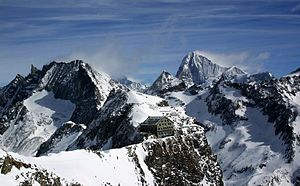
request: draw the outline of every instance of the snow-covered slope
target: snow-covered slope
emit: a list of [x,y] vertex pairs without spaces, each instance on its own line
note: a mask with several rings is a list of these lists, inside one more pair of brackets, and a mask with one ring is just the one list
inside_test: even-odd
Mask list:
[[182,80],[183,80],[189,84],[194,84],[192,83],[200,84],[205,83],[208,79],[213,78],[215,78],[219,76],[228,69],[212,62],[204,56],[203,57],[199,51],[194,51],[192,52],[191,52],[183,58],[182,62],[176,74],[176,77]]
[[187,115],[195,117],[206,130],[206,135],[210,144],[217,155],[223,171],[225,185],[295,185],[299,184],[299,154],[299,128],[300,124],[299,115],[299,106],[300,78],[296,76],[292,77],[286,77],[279,79],[275,79],[267,73],[255,75],[243,75],[231,80],[221,79],[210,87],[206,88],[198,87],[181,92],[172,92],[164,95],[171,105],[175,106],[181,105],[185,108]]
[[46,140],[65,122],[69,120],[76,106],[70,102],[65,100],[55,99],[53,93],[44,90],[40,92],[36,92],[30,97],[23,102],[25,108],[22,108],[22,112],[27,112],[23,115],[21,120],[12,120],[9,127],[0,138],[1,148],[7,151],[19,152],[25,155],[34,155],[37,150],[41,144]]
[[[204,138],[203,132],[199,126],[194,126],[194,131],[182,130],[183,135],[161,139],[151,139],[139,144],[106,151],[91,151],[79,150],[68,152],[62,152],[58,154],[52,154],[48,156],[38,157],[26,157],[11,153],[6,153],[0,149],[0,165],[1,169],[0,180],[1,184],[17,185],[25,181],[33,185],[43,182],[52,185],[55,180],[58,185],[66,185],[72,183],[87,185],[91,186],[96,185],[111,185],[115,186],[120,185],[187,185],[191,184],[196,185],[222,185],[222,179],[220,167],[217,165],[215,156],[212,155],[210,148]],[[44,174],[43,178],[41,174]]]
[[[203,128],[195,124],[194,119],[187,116],[181,107],[169,107],[164,99],[119,87],[111,91],[105,102],[91,123],[87,125],[86,130],[84,125],[72,122],[63,123],[52,135],[38,150],[39,157],[27,157],[8,152],[10,159],[5,152],[1,151],[2,162],[0,161],[1,172],[6,172],[0,175],[0,182],[15,185],[25,182],[31,184],[41,184],[40,176],[46,179],[46,183],[62,185],[72,184],[95,185],[199,185],[222,185],[222,174],[216,158],[207,142]],[[47,97],[55,95],[44,90],[33,94],[21,103],[39,116],[45,113],[52,116],[59,112],[60,116],[68,114],[63,108],[69,108],[68,112],[74,109],[74,105],[69,101],[51,98]],[[152,135],[146,137],[139,133],[138,126],[149,116],[166,115],[175,123],[175,136],[158,139]],[[51,106],[67,104],[57,111]],[[82,149],[93,149],[93,151],[77,150]],[[40,99],[46,97],[46,101]],[[41,108],[41,104],[46,107]]]

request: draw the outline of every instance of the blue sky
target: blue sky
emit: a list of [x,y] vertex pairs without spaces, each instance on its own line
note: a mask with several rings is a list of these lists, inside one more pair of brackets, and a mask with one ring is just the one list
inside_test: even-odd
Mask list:
[[126,75],[134,79],[148,83],[152,82],[159,74],[163,70],[175,73],[182,59],[189,51],[198,50],[214,61],[224,66],[236,65],[249,72],[269,71],[276,76],[281,76],[300,67],[300,1],[278,0],[251,1],[243,0],[202,1],[198,0],[127,0],[112,1],[106,0],[62,0],[58,1],[34,0],[0,0],[0,85],[6,84],[18,73],[25,75],[29,72],[30,63],[39,67],[54,60],[71,60],[77,58],[81,58],[92,64],[95,68],[105,71],[115,77]]

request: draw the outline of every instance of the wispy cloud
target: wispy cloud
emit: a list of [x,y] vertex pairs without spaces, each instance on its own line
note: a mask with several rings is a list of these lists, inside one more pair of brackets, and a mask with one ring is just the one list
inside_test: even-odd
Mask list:
[[217,53],[209,51],[199,51],[202,55],[207,57],[208,58],[212,61],[223,66],[227,67],[236,66],[242,69],[251,73],[259,72],[263,70],[263,65],[265,64],[261,63],[266,60],[270,57],[270,53],[268,52],[262,52],[258,54],[255,55],[245,51],[237,53]]
[[73,15],[55,16],[42,17],[26,18],[21,19],[24,20],[34,21],[36,20],[41,21],[125,21],[129,19],[115,15],[111,15],[107,14],[106,15],[92,14],[76,14],[78,15]]
[[89,64],[98,71],[103,72],[108,74],[115,79],[120,78],[124,76],[128,76],[132,77],[133,74],[138,70],[139,66],[139,62],[140,60],[138,56],[130,56],[126,55],[125,51],[119,46],[121,46],[117,39],[112,36],[107,38],[102,48],[95,49],[91,52],[76,51],[68,56],[61,57],[54,60],[61,61],[70,61],[76,59],[80,59]]
[[260,60],[265,60],[271,57],[269,56],[271,55],[270,52],[263,52],[259,54],[258,53],[257,59]]
[[[40,64],[45,63],[56,56],[68,56],[68,60],[80,58],[85,60],[97,68],[107,72],[113,76],[126,75],[139,79],[150,81],[155,79],[160,70],[164,69],[172,72],[176,71],[182,57],[190,51],[199,48],[204,50],[205,54],[226,66],[235,65],[249,71],[258,70],[257,66],[266,67],[271,71],[289,71],[296,66],[299,58],[300,39],[299,34],[300,23],[299,4],[294,1],[260,1],[254,4],[252,1],[232,0],[225,1],[221,0],[212,1],[206,0],[201,1],[195,0],[130,0],[126,1],[120,0],[54,0],[50,1],[42,0],[0,0],[0,56],[2,60],[9,61],[9,65],[19,67],[18,71],[22,71],[23,66],[29,66],[32,62]],[[15,72],[3,72],[1,65],[0,79],[11,79]],[[283,68],[279,69],[278,64],[283,64],[284,60]],[[25,64],[19,66],[20,61]],[[217,53],[212,51],[222,51]]]

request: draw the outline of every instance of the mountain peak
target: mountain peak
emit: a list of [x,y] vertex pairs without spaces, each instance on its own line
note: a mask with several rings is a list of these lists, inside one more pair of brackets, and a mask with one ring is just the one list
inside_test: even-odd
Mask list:
[[[159,76],[154,82],[150,88],[151,91],[154,92],[160,92],[165,91],[173,87],[176,87],[182,84],[184,84],[183,81],[175,77],[170,73],[164,70],[163,70]],[[185,85],[181,85],[184,87],[185,87]]]
[[119,83],[129,88],[130,89],[137,91],[144,91],[142,90],[146,89],[146,85],[142,84],[138,82],[133,81],[135,80],[130,80],[128,77],[124,76],[116,80],[119,82]]
[[247,73],[245,72],[239,68],[235,66],[233,66],[229,68],[224,72],[222,73],[222,77],[226,79],[231,79],[236,76],[240,75],[244,75]]
[[195,84],[200,84],[204,83],[207,79],[217,77],[219,76],[228,69],[228,68],[220,66],[220,65],[214,63],[210,60],[204,56],[198,51],[195,51],[188,53],[183,59],[181,64],[176,74],[176,77],[180,79],[185,81],[190,84],[197,83]]

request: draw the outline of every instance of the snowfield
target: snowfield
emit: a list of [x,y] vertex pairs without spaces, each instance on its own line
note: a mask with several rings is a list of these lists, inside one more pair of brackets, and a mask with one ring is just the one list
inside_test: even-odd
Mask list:
[[[39,169],[44,169],[62,178],[63,185],[67,185],[67,183],[79,183],[85,185],[94,186],[110,184],[115,186],[119,185],[141,185],[140,179],[141,179],[140,173],[136,169],[136,164],[132,157],[128,156],[130,146],[125,148],[117,149],[107,151],[103,151],[97,154],[83,150],[79,150],[68,152],[63,152],[56,154],[51,154],[48,156],[38,157],[27,157],[12,153],[8,153],[16,159],[28,164],[34,165]],[[16,176],[19,175],[22,180],[21,172],[33,172],[36,170],[32,170],[23,168],[19,170],[15,167],[5,176],[1,174],[0,181],[1,185],[5,183],[8,185],[18,185],[20,180],[16,180]],[[143,160],[145,153],[140,145],[134,147],[138,155],[139,162],[140,162],[145,173],[146,182],[150,185],[154,185],[154,181],[153,176],[147,168],[147,166],[143,165]],[[7,155],[4,151],[0,150],[0,159]]]
[[[268,117],[263,115],[260,109],[255,107],[248,107],[244,106],[239,109],[237,115],[241,115],[249,119],[242,121],[238,121],[231,126],[223,124],[221,118],[217,115],[210,114],[205,99],[208,95],[206,91],[202,91],[197,95],[191,95],[185,92],[170,93],[165,97],[169,98],[169,103],[175,106],[184,104],[183,108],[185,109],[187,115],[194,117],[199,121],[209,128],[206,136],[213,150],[218,155],[218,160],[222,168],[224,176],[223,178],[225,185],[231,186],[246,185],[292,185],[291,174],[296,171],[299,171],[300,163],[299,149],[292,164],[287,164],[283,157],[285,145],[283,141],[279,139],[279,136],[275,136],[275,131],[274,124],[268,122]],[[240,95],[239,91],[232,88],[225,88],[221,90],[227,99],[237,102],[245,103],[251,101]],[[300,120],[299,115],[294,123],[295,127],[295,133],[299,133]],[[299,93],[292,99],[293,103],[299,107],[300,94]]]
[[[73,112],[75,109],[75,105],[69,101],[54,98],[54,94],[45,90],[39,91],[41,92],[36,92],[31,96],[23,102],[24,108],[28,110],[23,120],[18,120],[19,118],[11,122],[10,126],[0,138],[0,144],[1,148],[7,151],[14,151],[24,155],[31,156],[35,154],[38,147],[52,135],[63,123],[69,121]],[[16,122],[18,124],[13,124]]]

